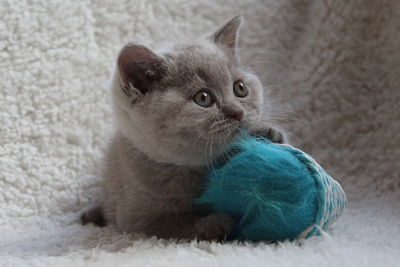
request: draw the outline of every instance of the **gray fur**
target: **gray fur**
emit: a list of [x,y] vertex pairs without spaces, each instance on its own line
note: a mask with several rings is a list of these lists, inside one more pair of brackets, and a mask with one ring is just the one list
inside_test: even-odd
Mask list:
[[[223,214],[209,214],[193,204],[193,200],[202,193],[206,180],[207,167],[225,145],[234,140],[240,127],[255,133],[264,135],[277,142],[282,142],[285,136],[267,125],[260,126],[263,107],[263,88],[258,77],[242,68],[236,54],[237,33],[241,18],[235,17],[209,37],[191,42],[173,44],[156,52],[137,44],[129,44],[123,48],[119,56],[112,91],[118,131],[114,137],[106,155],[104,175],[104,191],[105,195],[103,210],[106,221],[115,224],[121,232],[138,232],[163,238],[222,240],[230,231],[234,223],[232,218]],[[204,87],[215,96],[215,104],[207,108],[201,107],[192,100],[194,95]],[[233,91],[233,83],[239,79],[244,81],[250,92],[245,98],[236,97]],[[242,121],[227,115],[232,112],[244,114]],[[92,218],[102,218],[97,215]]]

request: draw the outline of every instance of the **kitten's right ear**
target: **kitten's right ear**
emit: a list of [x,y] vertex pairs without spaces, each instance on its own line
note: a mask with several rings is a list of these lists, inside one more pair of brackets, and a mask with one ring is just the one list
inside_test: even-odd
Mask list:
[[[119,81],[122,89],[127,96],[131,97],[132,93],[139,94],[137,93],[144,94],[152,90],[153,84],[161,80],[165,68],[164,59],[148,48],[142,45],[132,43],[125,46],[121,51],[119,55],[117,64],[118,64]],[[132,92],[137,91],[139,92]]]
[[239,31],[240,26],[243,20],[241,15],[239,15],[234,17],[227,22],[212,34],[209,38],[216,44],[221,47],[228,57],[236,60],[237,54],[237,43]]

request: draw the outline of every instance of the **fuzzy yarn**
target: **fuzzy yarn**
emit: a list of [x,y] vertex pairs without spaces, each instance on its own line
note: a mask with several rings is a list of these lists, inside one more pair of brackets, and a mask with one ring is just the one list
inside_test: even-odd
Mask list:
[[[208,204],[214,212],[227,213],[234,217],[237,223],[228,239],[238,240],[269,241],[275,241],[292,240],[298,238],[306,238],[320,233],[320,229],[325,229],[339,218],[346,204],[346,197],[340,185],[333,179],[307,154],[288,145],[279,145],[262,138],[247,137],[242,140],[231,145],[227,151],[214,165],[209,174],[209,183],[203,195],[195,201],[199,204]],[[227,161],[222,161],[228,157]]]

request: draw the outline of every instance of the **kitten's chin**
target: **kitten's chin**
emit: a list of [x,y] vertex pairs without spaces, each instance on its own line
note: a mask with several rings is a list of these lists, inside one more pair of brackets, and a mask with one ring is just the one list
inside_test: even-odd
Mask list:
[[175,148],[163,146],[163,142],[158,142],[158,144],[144,142],[143,139],[139,139],[129,135],[123,134],[127,141],[132,145],[134,149],[141,152],[145,156],[149,159],[158,163],[167,164],[171,164],[181,166],[198,167],[210,165],[216,155],[212,155],[210,151],[206,157],[205,153],[205,147],[198,147],[197,149],[189,144],[187,145],[177,145]]
[[168,151],[162,151],[162,148],[157,151],[152,151],[148,149],[141,150],[143,149],[137,148],[149,158],[156,162],[161,163],[171,164],[180,166],[193,167],[198,167],[210,165],[216,156],[210,156],[206,157],[204,153],[195,153],[193,150],[185,152],[179,151],[174,152]]
[[182,150],[173,152],[169,151],[164,151],[164,153],[160,150],[153,153],[153,152],[148,151],[146,154],[153,160],[160,163],[165,163],[172,164],[180,166],[197,167],[206,166],[210,165],[216,157],[218,155],[205,155],[204,150],[202,151],[195,152],[194,149],[189,149],[191,150],[183,151]]
[[176,165],[180,166],[197,167],[204,167],[210,164],[211,163],[207,163],[204,159],[194,157],[190,158],[186,157],[178,157],[173,161],[167,163]]

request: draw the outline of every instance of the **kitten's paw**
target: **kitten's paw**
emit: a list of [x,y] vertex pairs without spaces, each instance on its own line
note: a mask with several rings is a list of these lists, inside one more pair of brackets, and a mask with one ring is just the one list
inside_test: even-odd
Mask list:
[[103,212],[101,207],[95,207],[83,213],[80,218],[82,224],[84,225],[88,223],[92,223],[98,226],[102,227],[106,226],[106,221],[104,217]]
[[230,233],[232,229],[235,222],[232,217],[222,214],[212,214],[208,216],[203,218],[197,223],[196,232],[196,237],[198,240],[215,241],[223,241]]
[[274,128],[269,128],[268,132],[267,133],[267,138],[273,142],[276,143],[282,144],[287,142],[287,138],[285,134],[281,131]]
[[282,143],[287,143],[287,137],[285,133],[281,131],[271,127],[270,128],[266,128],[257,130],[252,133],[252,135],[261,136],[266,138],[271,141],[275,143],[284,144]]

